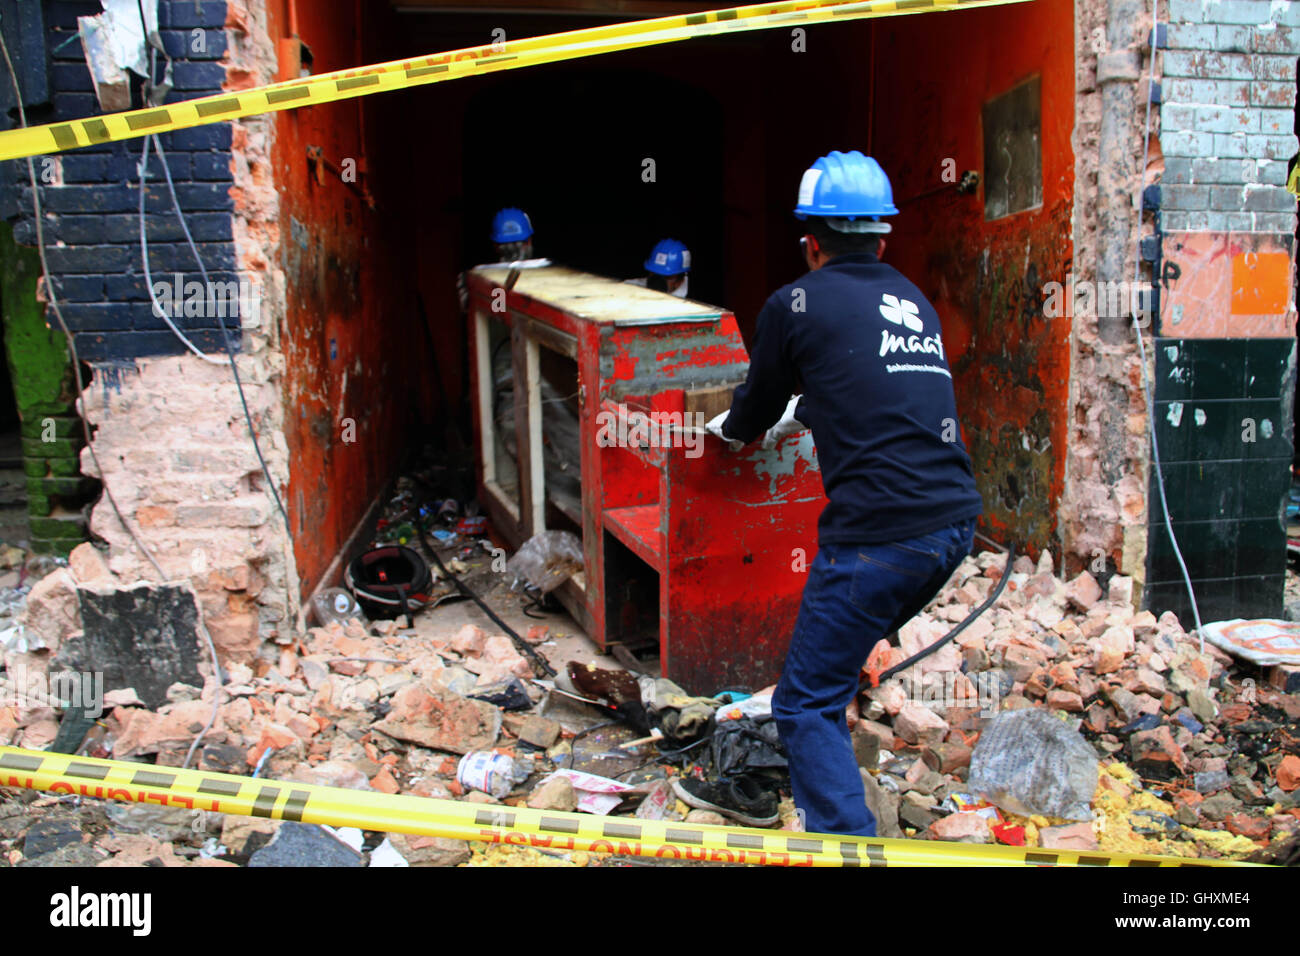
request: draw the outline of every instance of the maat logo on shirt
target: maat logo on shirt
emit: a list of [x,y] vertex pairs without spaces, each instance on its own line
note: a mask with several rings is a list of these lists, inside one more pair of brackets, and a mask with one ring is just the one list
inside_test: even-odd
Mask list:
[[923,324],[918,315],[919,311],[918,307],[914,302],[886,293],[882,295],[882,302],[879,307],[881,315],[888,321],[896,325],[905,325],[910,331],[919,332],[923,331]]
[[[887,328],[882,330],[882,339],[879,353],[881,357],[893,352],[916,353],[929,353],[944,359],[942,342],[938,334],[924,337],[914,334],[905,336],[893,333]],[[915,302],[884,292],[879,309],[883,318],[894,325],[902,326],[914,333],[921,333],[925,327],[919,316],[919,308]],[[912,366],[897,368],[897,370],[923,370]],[[943,371],[938,368],[927,368],[926,370]],[[895,366],[888,369],[894,372]]]

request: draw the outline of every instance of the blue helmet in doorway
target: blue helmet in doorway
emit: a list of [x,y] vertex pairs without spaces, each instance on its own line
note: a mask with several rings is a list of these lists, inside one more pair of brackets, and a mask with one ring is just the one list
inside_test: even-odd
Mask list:
[[499,211],[493,219],[491,231],[491,240],[495,243],[502,244],[525,241],[533,235],[533,228],[528,216],[521,210],[517,208],[506,208]]
[[662,240],[655,245],[649,257],[644,264],[644,268],[651,273],[667,277],[672,277],[688,272],[691,267],[690,253],[685,244],[677,240],[669,238]]

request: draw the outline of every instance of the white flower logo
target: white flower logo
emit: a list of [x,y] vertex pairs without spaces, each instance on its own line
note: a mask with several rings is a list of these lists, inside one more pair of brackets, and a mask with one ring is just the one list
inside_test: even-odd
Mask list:
[[918,315],[918,306],[913,302],[887,293],[882,295],[882,303],[879,307],[881,315],[888,321],[894,324],[900,324],[914,332],[921,332],[924,326]]

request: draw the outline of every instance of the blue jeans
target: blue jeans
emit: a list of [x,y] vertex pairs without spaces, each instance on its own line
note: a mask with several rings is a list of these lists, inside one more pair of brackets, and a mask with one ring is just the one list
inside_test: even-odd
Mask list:
[[932,533],[884,544],[864,545],[822,545],[812,565],[781,676],[773,698],[773,712],[787,755],[795,805],[803,810],[808,832],[876,836],[876,821],[864,802],[865,794],[844,714],[857,689],[860,671],[875,643],[910,620],[933,598],[971,549],[975,522],[973,517]]

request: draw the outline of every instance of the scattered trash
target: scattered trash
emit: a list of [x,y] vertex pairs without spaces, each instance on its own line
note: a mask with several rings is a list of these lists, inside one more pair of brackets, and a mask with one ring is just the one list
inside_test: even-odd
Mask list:
[[390,545],[367,550],[350,562],[345,572],[345,583],[366,613],[375,619],[391,619],[403,615],[409,621],[414,611],[420,609],[429,599],[432,578],[427,563],[415,550],[399,545]]
[[518,677],[512,677],[508,680],[477,689],[472,693],[467,695],[474,699],[482,700],[508,711],[518,711],[533,707],[533,702],[527,690]]
[[1098,763],[1096,754],[1083,737],[1065,723],[1042,710],[1024,709],[998,715],[982,733],[971,757],[969,786],[974,793],[985,796],[999,807],[1026,816],[1038,814],[1070,820],[1091,820],[1090,802],[1097,785]]
[[1262,666],[1283,664],[1300,666],[1300,623],[1274,619],[1233,619],[1204,624],[1203,631],[1206,640],[1223,650]]
[[506,572],[515,579],[542,594],[551,592],[571,576],[583,570],[584,559],[581,541],[570,532],[551,529],[539,533],[528,539],[506,563]]
[[678,797],[689,806],[719,813],[746,826],[771,827],[779,822],[778,801],[776,795],[750,775],[741,775],[717,781],[711,781],[689,778],[673,781],[673,788]]
[[477,751],[464,754],[457,767],[457,779],[463,786],[489,794],[498,799],[508,796],[515,787],[527,780],[532,771],[531,762],[517,760],[507,755],[489,751]]
[[605,777],[569,769],[553,771],[547,780],[557,777],[567,778],[577,794],[577,810],[598,815],[607,815],[623,802],[623,795],[635,790],[633,786]]
[[351,594],[342,588],[327,588],[314,595],[311,600],[311,608],[315,624],[319,627],[334,621],[344,624],[353,619],[359,620],[363,626],[367,625],[361,606]]

